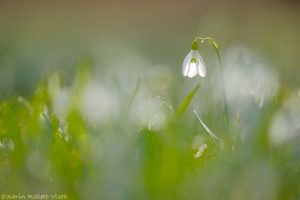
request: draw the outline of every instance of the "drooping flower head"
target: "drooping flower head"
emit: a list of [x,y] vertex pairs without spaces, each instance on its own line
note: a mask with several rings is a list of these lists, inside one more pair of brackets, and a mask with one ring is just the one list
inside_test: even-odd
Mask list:
[[183,64],[182,72],[183,76],[187,77],[192,78],[198,74],[202,77],[205,77],[206,75],[206,67],[203,59],[200,55],[198,50],[198,46],[197,41],[194,41],[192,45],[192,48],[188,55],[185,58]]

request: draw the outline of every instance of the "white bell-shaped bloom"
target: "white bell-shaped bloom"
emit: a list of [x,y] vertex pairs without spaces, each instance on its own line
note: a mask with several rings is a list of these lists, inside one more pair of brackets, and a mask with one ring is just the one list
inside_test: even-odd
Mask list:
[[198,74],[202,77],[205,77],[206,75],[206,67],[203,59],[200,55],[198,51],[199,50],[191,50],[187,56],[185,58],[183,63],[183,67],[182,72],[183,76],[188,76],[186,77],[192,78]]

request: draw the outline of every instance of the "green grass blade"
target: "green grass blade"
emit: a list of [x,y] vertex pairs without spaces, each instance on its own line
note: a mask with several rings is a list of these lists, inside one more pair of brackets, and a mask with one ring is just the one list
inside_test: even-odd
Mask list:
[[214,134],[206,125],[201,119],[198,115],[195,110],[193,112],[199,122],[203,128],[209,135],[213,140],[218,147],[222,149],[223,147],[223,143],[222,139],[221,139]]
[[177,111],[177,115],[178,117],[182,116],[182,115],[185,111],[189,105],[191,101],[195,95],[198,90],[200,86],[198,83],[195,88],[191,91],[188,94],[182,102],[179,107]]

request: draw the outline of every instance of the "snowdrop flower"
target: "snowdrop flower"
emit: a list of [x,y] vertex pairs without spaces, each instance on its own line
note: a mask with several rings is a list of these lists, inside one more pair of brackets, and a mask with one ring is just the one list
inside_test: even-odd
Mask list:
[[196,41],[194,41],[192,45],[192,48],[188,55],[184,59],[182,72],[183,76],[187,77],[192,78],[198,74],[202,77],[205,77],[206,75],[206,67],[203,59],[200,55],[198,51],[198,45]]

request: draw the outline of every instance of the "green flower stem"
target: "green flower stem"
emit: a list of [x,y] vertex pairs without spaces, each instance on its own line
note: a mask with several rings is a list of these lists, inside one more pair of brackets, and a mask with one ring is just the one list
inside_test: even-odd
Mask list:
[[220,69],[221,77],[222,81],[223,97],[224,105],[225,117],[224,121],[226,127],[228,124],[229,117],[228,110],[228,106],[226,94],[225,89],[225,85],[224,76],[222,60],[221,59],[219,47],[215,40],[213,38],[207,37],[201,38],[203,37],[196,37],[193,42],[193,45],[191,46],[195,46],[194,43],[198,41],[200,41],[200,43],[208,42],[214,49],[216,52],[218,58]]
[[197,39],[195,39],[192,44],[192,45],[191,49],[194,50],[198,50],[199,48],[197,41]]

